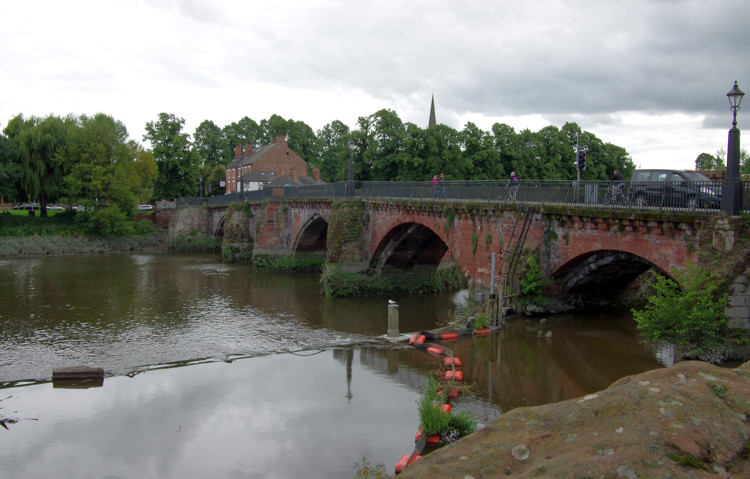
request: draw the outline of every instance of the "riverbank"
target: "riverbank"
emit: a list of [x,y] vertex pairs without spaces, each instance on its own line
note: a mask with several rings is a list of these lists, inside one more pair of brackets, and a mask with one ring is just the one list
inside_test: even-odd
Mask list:
[[458,477],[566,477],[644,478],[750,477],[750,361],[735,369],[727,369],[700,362],[685,361],[669,368],[653,370],[621,379],[602,391],[579,398],[542,406],[515,408],[490,423],[478,432],[432,453],[409,466],[400,478]]
[[165,232],[157,232],[148,234],[111,237],[69,236],[46,236],[4,237],[0,238],[0,258],[35,256],[54,256],[84,254],[121,253],[139,251],[166,251],[167,241]]

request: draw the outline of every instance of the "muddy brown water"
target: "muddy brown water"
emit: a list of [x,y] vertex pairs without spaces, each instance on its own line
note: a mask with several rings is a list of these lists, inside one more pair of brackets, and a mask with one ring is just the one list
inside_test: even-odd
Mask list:
[[[135,254],[0,260],[0,418],[19,420],[0,430],[0,477],[104,477],[173,478],[234,477],[282,478],[299,477],[351,478],[362,457],[391,471],[401,455],[412,451],[418,424],[416,404],[424,379],[440,370],[438,361],[419,350],[372,341],[387,330],[387,298],[327,299],[321,296],[317,275],[260,274],[245,265],[227,265],[214,255]],[[505,329],[488,337],[464,338],[444,344],[463,360],[464,381],[472,390],[455,403],[455,408],[471,410],[482,424],[514,407],[543,404],[581,396],[604,388],[621,377],[670,364],[669,355],[640,345],[631,315],[550,316],[540,320],[511,320]],[[466,294],[461,292],[427,297],[389,298],[398,301],[401,331],[415,331],[436,327]],[[100,387],[65,387],[49,382],[53,368],[83,364],[104,368],[108,375]]]

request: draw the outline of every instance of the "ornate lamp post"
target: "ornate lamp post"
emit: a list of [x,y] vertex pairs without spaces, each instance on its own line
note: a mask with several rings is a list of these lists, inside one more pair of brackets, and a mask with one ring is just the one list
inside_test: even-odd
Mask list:
[[740,131],[736,126],[736,116],[740,106],[744,93],[739,89],[736,80],[733,89],[727,94],[730,104],[730,108],[733,112],[733,123],[728,135],[727,162],[727,172],[722,189],[722,210],[729,215],[738,215],[742,208],[742,184],[740,178],[740,167],[739,163],[740,155]]
[[353,168],[353,151],[355,147],[355,144],[353,140],[349,140],[348,144],[350,152],[348,167],[347,196],[354,196],[355,188]]

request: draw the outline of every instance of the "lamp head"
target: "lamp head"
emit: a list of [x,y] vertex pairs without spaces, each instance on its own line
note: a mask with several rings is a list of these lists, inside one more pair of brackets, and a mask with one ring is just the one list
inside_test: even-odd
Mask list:
[[730,104],[730,109],[736,112],[740,107],[741,102],[744,95],[744,93],[738,88],[737,81],[735,81],[733,89],[727,94]]
[[353,140],[350,140],[348,143],[348,147],[352,152],[355,147],[355,144]]

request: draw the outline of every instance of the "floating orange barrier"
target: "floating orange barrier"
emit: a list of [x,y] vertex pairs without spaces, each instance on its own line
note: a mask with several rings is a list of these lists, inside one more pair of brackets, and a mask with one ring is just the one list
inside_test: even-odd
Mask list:
[[445,380],[449,380],[462,381],[463,379],[463,372],[461,371],[457,371],[449,370],[445,372]]
[[439,346],[433,345],[431,345],[428,349],[427,347],[427,352],[433,355],[439,356],[445,353],[445,349]]
[[461,367],[462,365],[460,358],[456,357],[447,357],[445,358],[444,359],[444,365],[447,369],[448,368],[452,366],[457,367]]
[[492,331],[489,329],[480,329],[474,331],[474,335],[481,336],[485,336],[490,335]]
[[440,335],[440,339],[443,340],[454,340],[458,338],[458,334],[454,332],[449,332],[447,333],[441,333]]
[[417,340],[417,334],[414,334],[410,337],[409,344],[415,344],[416,338]]
[[[448,397],[451,398],[457,398],[459,395],[459,390],[457,389],[453,389],[448,392]],[[439,389],[437,392],[438,395],[440,395],[444,394],[444,390],[443,389]]]
[[425,335],[419,334],[421,335],[418,335],[415,341],[416,344],[422,344],[424,343],[426,339]]
[[446,413],[450,413],[452,409],[452,407],[450,404],[446,403],[440,405],[440,409],[441,411]]
[[395,468],[395,472],[398,473],[402,472],[406,467],[407,465],[412,463],[416,460],[421,458],[423,456],[415,455],[413,459],[409,461],[411,454],[404,454],[396,465]]

